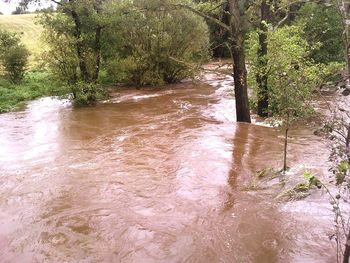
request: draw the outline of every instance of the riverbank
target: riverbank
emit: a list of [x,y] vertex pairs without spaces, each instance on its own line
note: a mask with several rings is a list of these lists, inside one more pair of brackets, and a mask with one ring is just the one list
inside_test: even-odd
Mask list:
[[62,96],[69,93],[69,89],[60,83],[56,81],[52,80],[48,72],[44,71],[31,71],[26,74],[24,81],[20,84],[14,84],[7,80],[0,77],[0,113],[12,111],[20,109],[27,102],[33,100],[40,97],[51,96]]

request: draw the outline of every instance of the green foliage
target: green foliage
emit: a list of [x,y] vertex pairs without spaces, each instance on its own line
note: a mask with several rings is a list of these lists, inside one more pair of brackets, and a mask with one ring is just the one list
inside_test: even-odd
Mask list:
[[314,175],[310,172],[309,171],[305,171],[303,175],[305,179],[306,179],[308,183],[308,187],[311,188],[312,186],[316,186],[317,188],[321,188],[322,185],[319,179]]
[[[281,118],[283,123],[289,122],[307,115],[311,112],[311,108],[308,103],[312,94],[312,90],[322,81],[322,72],[327,71],[320,65],[314,63],[310,60],[306,58],[311,48],[303,38],[303,29],[298,26],[286,26],[274,31],[270,30],[268,34],[268,56],[261,58],[257,58],[258,40],[257,32],[251,33],[248,40],[248,56],[251,63],[251,68],[249,74],[249,80],[250,86],[254,88],[255,94],[255,99],[257,99],[258,89],[255,77],[259,71],[264,71],[268,72],[268,85],[269,103],[268,114],[277,118]],[[258,59],[267,59],[267,64],[266,68],[259,68]]]
[[349,176],[350,166],[350,165],[348,161],[343,160],[339,162],[334,171],[335,176],[337,185],[341,185],[346,182],[348,187],[350,182]]
[[53,78],[64,82],[71,86],[76,83],[78,76],[78,70],[79,62],[75,48],[76,42],[72,34],[74,31],[73,24],[70,18],[64,14],[60,13],[56,14],[50,13],[45,13],[40,16],[40,22],[44,28],[43,38],[50,49],[42,55],[47,66],[53,74]]
[[340,62],[344,61],[344,53],[345,55],[344,46],[341,37],[343,31],[341,17],[334,5],[327,5],[310,2],[304,4],[300,10],[296,23],[300,25],[303,25],[304,29],[303,37],[306,39],[310,46],[318,47],[310,51],[309,55],[314,61],[319,63]]
[[[113,81],[139,85],[159,85],[165,83],[170,83],[177,82],[187,77],[193,77],[198,71],[200,66],[208,57],[208,30],[205,22],[200,18],[188,10],[177,8],[175,9],[172,5],[177,1],[169,0],[163,1],[159,0],[145,1],[138,0],[133,2],[133,4],[127,8],[132,11],[125,14],[120,24],[111,28],[108,33],[108,37],[112,37],[119,36],[119,40],[113,45],[106,46],[104,50],[106,59],[107,70]],[[106,38],[105,42],[114,43]],[[116,51],[112,54],[111,50]]]
[[10,33],[5,31],[0,31],[0,60],[1,64],[4,68],[5,74],[9,79],[11,81],[15,83],[20,83],[23,79],[24,75],[28,62],[29,52],[25,46],[20,43],[20,38],[15,34]]
[[100,66],[100,41],[102,29],[104,26],[104,16],[102,2],[93,0],[85,1],[80,0],[69,3],[64,3],[63,7],[59,7],[60,12],[56,13],[49,12],[45,13],[40,16],[40,22],[45,29],[44,36],[45,41],[48,45],[49,50],[44,55],[45,60],[54,77],[55,78],[66,83],[71,89],[76,104],[92,104],[96,101],[97,87],[96,83],[99,75]]
[[61,83],[52,80],[49,73],[44,71],[44,72],[37,71],[35,72],[28,72],[25,77],[23,81],[19,84],[15,84],[5,79],[0,79],[0,113],[7,112],[11,110],[15,109],[23,102],[35,99],[36,98],[44,96],[51,96],[55,95],[60,96],[67,94],[69,91],[68,87],[62,86]]
[[79,106],[91,105],[95,103],[95,102],[99,100],[107,97],[107,95],[104,89],[100,86],[94,83],[88,83],[82,82],[80,81],[71,87],[72,90],[75,95],[74,101],[74,105]]
[[17,34],[8,32],[9,31],[0,30],[0,54],[4,54],[8,49],[12,47],[20,44],[20,39],[18,35]]
[[29,51],[22,45],[18,45],[12,47],[2,56],[4,68],[5,68],[8,77],[12,82],[17,83],[21,82],[23,80],[25,71],[28,63]]
[[[231,58],[231,51],[229,47],[229,33],[225,30],[215,23],[208,21],[208,25],[210,34],[210,44],[213,57],[224,58]],[[225,10],[221,0],[214,0],[210,1],[206,0],[198,0],[195,8],[199,10],[203,13],[211,17],[218,19],[223,22],[228,23],[228,17]]]

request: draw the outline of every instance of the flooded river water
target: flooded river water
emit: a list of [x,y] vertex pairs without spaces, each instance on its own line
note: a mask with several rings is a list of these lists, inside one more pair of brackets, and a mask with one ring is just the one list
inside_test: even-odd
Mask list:
[[[254,191],[247,190],[247,186],[257,170],[268,167],[280,167],[282,155],[282,136],[277,130],[259,125],[235,123],[235,117],[231,78],[207,74],[202,84],[184,83],[157,90],[123,91],[109,102],[86,108],[74,108],[66,101],[45,98],[29,103],[26,110],[0,115],[0,262],[242,262],[335,262],[335,249],[327,237],[332,231],[332,214],[326,196],[317,192],[302,201],[282,203],[273,200],[278,190],[278,182]],[[290,164],[296,174],[308,170],[325,175],[328,155],[326,145],[307,128],[298,127],[291,133]]]

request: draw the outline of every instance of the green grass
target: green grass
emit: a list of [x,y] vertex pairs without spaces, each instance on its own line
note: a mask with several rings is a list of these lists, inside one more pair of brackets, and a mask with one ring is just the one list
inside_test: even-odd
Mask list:
[[0,15],[0,28],[11,32],[20,34],[22,43],[28,48],[31,53],[30,60],[30,64],[31,68],[35,66],[38,62],[41,53],[44,51],[45,47],[44,43],[41,40],[41,34],[43,30],[42,26],[36,24],[36,14],[25,14],[23,15]]
[[14,110],[20,106],[23,102],[35,99],[36,98],[46,96],[61,96],[69,93],[69,89],[63,86],[59,82],[53,81],[48,72],[42,71],[33,71],[26,74],[25,80],[20,84],[13,84],[5,79],[0,77],[0,113],[2,113]]

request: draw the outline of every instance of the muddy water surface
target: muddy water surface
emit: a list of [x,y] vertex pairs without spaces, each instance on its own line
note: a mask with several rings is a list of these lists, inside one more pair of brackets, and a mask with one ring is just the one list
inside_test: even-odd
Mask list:
[[[30,103],[24,111],[0,115],[0,262],[260,262],[334,262],[334,249],[327,236],[332,230],[332,216],[326,197],[316,193],[302,202],[278,203],[273,200],[280,184],[277,179],[269,186],[253,191],[247,188],[256,170],[268,167],[279,167],[281,163],[282,138],[279,132],[267,127],[235,123],[234,103],[230,77],[220,77],[208,74],[201,85],[186,83],[154,91],[123,91],[112,101],[89,108],[73,108],[68,102],[47,98]],[[300,126],[292,133],[290,161],[295,173],[308,169],[320,174],[325,174],[327,155],[325,145],[306,128]]]

